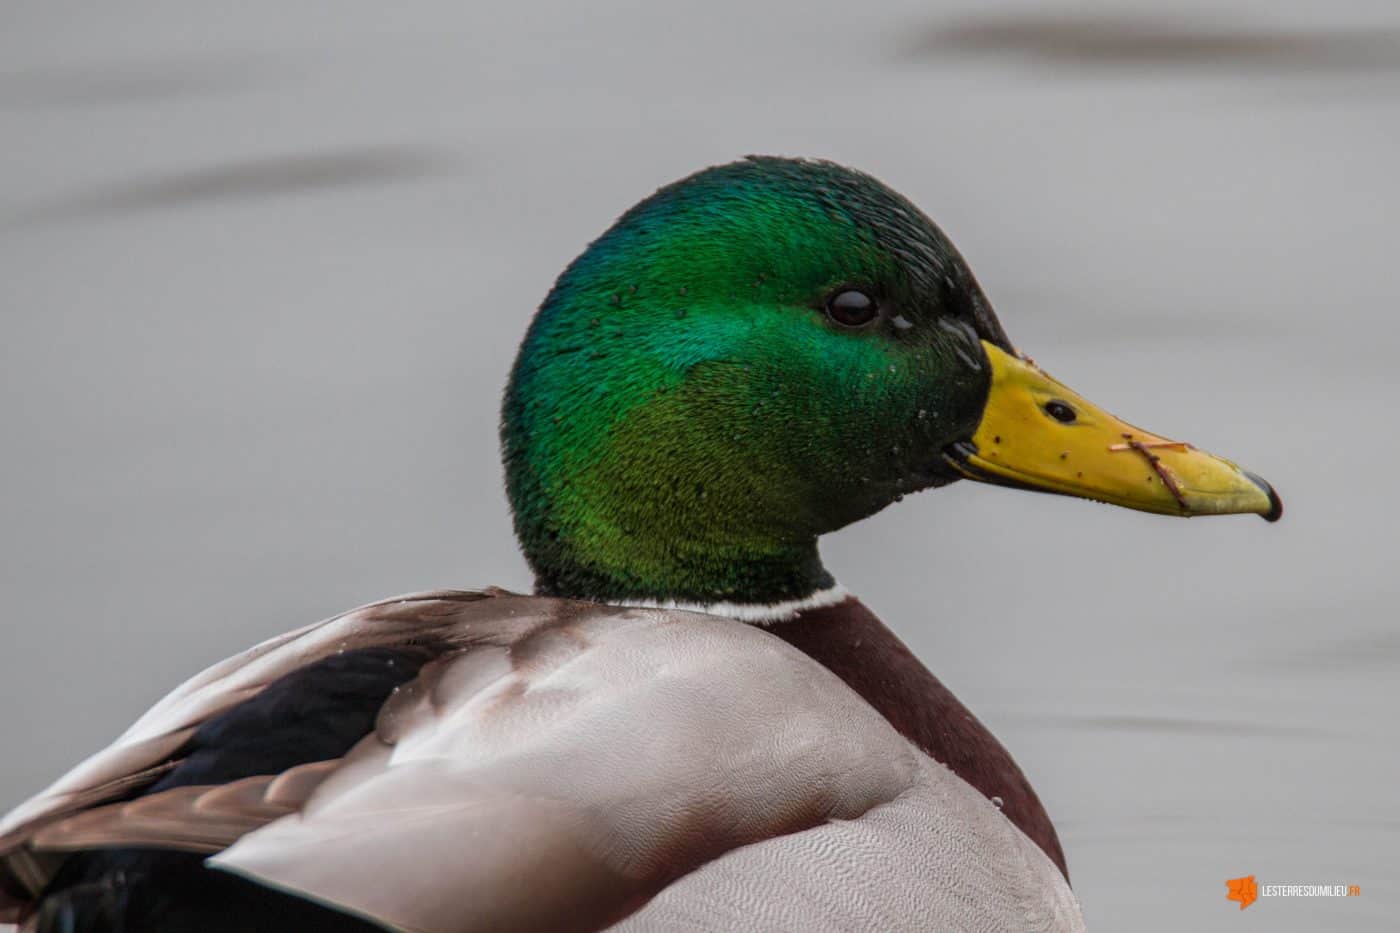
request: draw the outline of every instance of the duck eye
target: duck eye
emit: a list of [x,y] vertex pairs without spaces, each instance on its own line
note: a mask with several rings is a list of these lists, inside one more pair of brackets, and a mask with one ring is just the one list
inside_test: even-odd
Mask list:
[[1044,411],[1059,422],[1068,424],[1073,422],[1077,419],[1077,414],[1072,406],[1062,401],[1058,400],[1051,400],[1044,405]]
[[860,327],[873,321],[878,313],[878,304],[874,298],[859,289],[844,289],[831,296],[827,301],[826,310],[829,317],[838,324],[847,327]]

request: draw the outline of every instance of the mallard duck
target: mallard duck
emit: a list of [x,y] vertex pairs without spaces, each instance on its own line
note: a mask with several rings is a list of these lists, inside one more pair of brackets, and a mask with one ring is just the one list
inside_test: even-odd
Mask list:
[[873,929],[1075,930],[1083,925],[1054,827],[1024,774],[1001,744],[821,562],[817,539],[915,492],[965,479],[1091,499],[1171,516],[1250,513],[1277,520],[1282,504],[1269,484],[1224,459],[1130,426],[1083,399],[1015,349],[966,263],[938,227],[906,199],[870,176],[829,162],[758,157],[704,170],[660,190],[628,211],[563,272],[530,323],[505,393],[501,437],[516,534],[537,582],[532,596],[494,589],[412,595],[377,603],[264,643],[198,674],[159,703],[125,733],[0,823],[0,919],[33,931],[130,930]]

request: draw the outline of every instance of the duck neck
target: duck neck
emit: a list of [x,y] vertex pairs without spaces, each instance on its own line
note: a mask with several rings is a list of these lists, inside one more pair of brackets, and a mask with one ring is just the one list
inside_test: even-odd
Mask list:
[[[793,540],[729,534],[712,527],[695,527],[679,533],[669,528],[661,536],[641,526],[633,529],[615,528],[588,537],[596,546],[584,550],[568,539],[556,538],[526,544],[526,553],[536,574],[536,591],[541,594],[627,604],[720,609],[754,621],[788,617],[814,599],[819,602],[837,585],[820,560],[816,538]],[[532,536],[522,532],[522,542]]]

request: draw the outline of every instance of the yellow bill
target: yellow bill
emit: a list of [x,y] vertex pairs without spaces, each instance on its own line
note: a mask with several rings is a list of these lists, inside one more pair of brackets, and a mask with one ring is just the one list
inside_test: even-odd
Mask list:
[[1269,483],[1231,462],[1191,446],[1135,428],[1094,405],[1035,366],[986,341],[982,342],[992,368],[992,383],[981,420],[971,440],[953,444],[946,453],[950,464],[964,476],[981,481],[1096,500],[1143,511],[1169,515],[1258,514],[1272,523],[1282,516],[1282,502]]

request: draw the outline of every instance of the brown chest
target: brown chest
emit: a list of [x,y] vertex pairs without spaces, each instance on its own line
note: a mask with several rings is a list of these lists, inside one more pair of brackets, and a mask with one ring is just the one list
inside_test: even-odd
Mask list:
[[990,798],[1000,798],[1005,815],[1044,850],[1068,877],[1065,860],[1055,829],[1036,794],[1016,762],[989,730],[917,659],[902,641],[859,601],[853,597],[833,606],[803,611],[796,619],[770,625],[767,629],[830,669],[885,717],[906,738]]

